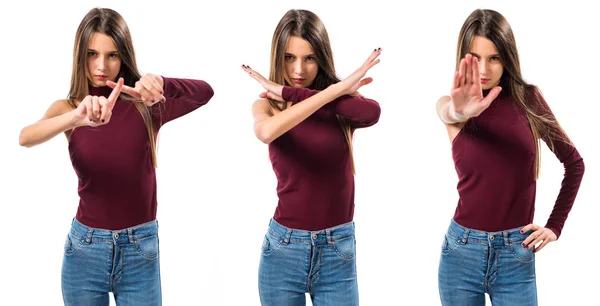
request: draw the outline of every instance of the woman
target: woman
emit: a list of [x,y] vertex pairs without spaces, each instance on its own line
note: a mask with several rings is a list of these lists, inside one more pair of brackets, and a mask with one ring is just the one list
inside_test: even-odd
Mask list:
[[360,96],[356,90],[371,82],[371,78],[363,78],[367,71],[377,63],[381,49],[374,50],[365,63],[343,82],[336,77],[330,43],[324,25],[314,13],[304,10],[290,10],[281,18],[272,40],[270,77],[268,81],[248,66],[241,66],[267,90],[253,105],[254,127],[256,136],[269,146],[270,157],[278,182],[277,190],[279,201],[263,243],[259,272],[259,291],[262,305],[305,305],[305,292],[310,294],[313,305],[358,305],[353,214],[354,206],[354,171],[351,142],[354,129],[374,125],[379,120],[380,108],[377,102]]
[[[460,199],[443,244],[439,270],[439,291],[443,305],[484,305],[486,292],[494,305],[537,305],[534,254],[559,237],[580,185],[584,171],[583,160],[559,124],[537,88],[525,82],[521,74],[518,53],[511,28],[503,15],[491,10],[475,10],[464,23],[459,36],[457,55],[457,66],[451,95],[443,97],[437,103],[437,113],[445,124],[450,139],[455,166],[459,177],[458,190]],[[536,183],[540,165],[540,138],[544,141],[565,166],[565,176],[553,210],[545,226],[533,225]]]
[[55,101],[40,121],[26,127],[21,131],[20,144],[29,147],[40,144],[63,132],[67,137],[71,160],[79,179],[79,206],[66,241],[62,272],[62,291],[65,305],[109,305],[109,292],[113,292],[117,305],[161,305],[161,295],[159,261],[156,186],[156,154],[155,143],[160,127],[167,122],[184,115],[207,103],[213,95],[212,89],[205,81],[169,78],[151,74],[141,75],[138,70],[129,29],[123,18],[113,10],[105,8],[94,8],[84,17],[77,30],[75,39],[71,83],[68,99]]

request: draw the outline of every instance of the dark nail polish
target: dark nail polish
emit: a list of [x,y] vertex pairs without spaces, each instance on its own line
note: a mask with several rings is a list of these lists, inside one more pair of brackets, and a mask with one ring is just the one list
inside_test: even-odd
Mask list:
[[103,123],[106,121],[103,119],[100,121]]
[[374,52],[378,50],[376,49],[374,49]]
[[155,99],[153,98],[151,99],[152,103],[155,103]]

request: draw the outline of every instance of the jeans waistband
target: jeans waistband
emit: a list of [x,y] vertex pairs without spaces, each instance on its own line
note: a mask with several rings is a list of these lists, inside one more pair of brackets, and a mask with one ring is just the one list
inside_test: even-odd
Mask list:
[[529,231],[524,233],[520,232],[523,227],[516,228],[493,232],[488,232],[467,228],[457,223],[452,219],[448,231],[448,235],[452,238],[456,239],[463,244],[470,243],[483,244],[491,246],[509,246],[514,243],[519,243],[526,239],[533,231]]
[[281,243],[286,244],[291,242],[300,243],[308,243],[317,244],[321,242],[325,242],[328,244],[333,245],[335,241],[349,236],[353,236],[355,232],[355,225],[353,221],[322,230],[311,231],[289,228],[278,223],[273,219],[271,218],[268,231],[271,236],[280,239]]
[[108,241],[112,240],[115,244],[123,242],[135,243],[136,240],[145,237],[158,234],[158,222],[155,220],[128,228],[116,230],[101,229],[89,227],[81,223],[75,218],[73,218],[71,229],[71,234],[82,239],[86,243],[90,243],[93,241]]

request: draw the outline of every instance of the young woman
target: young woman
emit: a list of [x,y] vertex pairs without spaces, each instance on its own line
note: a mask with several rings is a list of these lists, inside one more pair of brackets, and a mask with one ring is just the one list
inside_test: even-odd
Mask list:
[[354,206],[354,186],[352,148],[352,135],[355,129],[371,126],[378,121],[380,113],[379,104],[358,94],[358,88],[371,82],[371,78],[363,78],[368,70],[379,61],[380,49],[374,50],[365,63],[349,77],[341,81],[336,76],[331,48],[326,30],[322,22],[314,13],[304,10],[290,10],[281,19],[275,31],[272,42],[270,78],[266,79],[248,66],[241,66],[267,90],[253,105],[254,127],[256,136],[269,146],[270,157],[278,182],[277,190],[279,201],[263,243],[259,272],[259,291],[262,305],[305,305],[305,293],[309,293],[314,306],[333,305],[358,305],[353,214]]
[[[583,160],[557,121],[538,89],[534,86],[525,82],[521,74],[518,53],[511,28],[503,15],[491,10],[476,10],[466,20],[459,35],[457,55],[457,70],[450,96],[442,97],[437,104],[438,115],[445,124],[452,146],[453,159],[459,177],[458,190],[460,199],[443,244],[439,270],[439,291],[443,305],[484,305],[486,292],[494,305],[537,305],[536,281],[534,263],[534,254],[559,237],[576,196],[584,171]],[[565,167],[564,179],[553,210],[545,226],[533,225],[536,184],[540,163],[540,150],[539,139],[542,139]]]
[[130,32],[123,18],[113,10],[105,8],[94,8],[84,17],[77,30],[75,39],[71,83],[68,99],[55,101],[40,121],[26,127],[21,131],[20,144],[28,147],[40,144],[62,133],[66,134],[71,161],[79,179],[79,206],[66,241],[62,272],[62,291],[65,305],[109,305],[109,292],[113,292],[117,305],[161,305],[158,234],[155,166],[156,162],[155,142],[161,126],[206,104],[214,94],[212,89],[205,81],[169,78],[151,74],[141,75],[137,67]]

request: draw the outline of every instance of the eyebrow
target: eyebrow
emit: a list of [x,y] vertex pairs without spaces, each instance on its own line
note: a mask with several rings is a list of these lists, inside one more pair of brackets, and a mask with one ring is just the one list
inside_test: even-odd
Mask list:
[[[468,53],[476,57],[481,58],[481,56],[476,53],[472,52],[470,52]],[[495,57],[493,56],[499,57],[501,56],[497,53],[495,54],[490,55],[490,57]]]
[[[108,53],[110,54],[115,53],[120,53],[116,50],[111,51],[107,52]],[[94,52],[98,52],[98,51],[94,49],[88,48],[87,52],[88,50],[88,52],[92,51]]]
[[[285,56],[292,56],[296,57],[296,55],[291,53],[287,53],[286,51]],[[310,53],[312,54],[305,55],[304,57],[310,57],[308,56],[316,57],[314,53]]]

